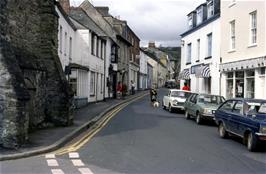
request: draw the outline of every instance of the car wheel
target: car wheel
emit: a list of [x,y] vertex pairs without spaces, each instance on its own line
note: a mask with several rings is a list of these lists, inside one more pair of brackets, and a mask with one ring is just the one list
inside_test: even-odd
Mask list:
[[187,110],[185,110],[185,117],[188,121],[190,118],[190,116]]
[[227,138],[228,136],[228,132],[227,132],[223,123],[220,123],[218,127],[218,131],[221,138]]
[[257,144],[257,140],[253,133],[249,133],[248,136],[247,143],[247,147],[249,151],[255,151],[256,149]]
[[197,112],[196,117],[196,122],[197,124],[201,124],[202,123],[202,119],[199,113],[200,112]]

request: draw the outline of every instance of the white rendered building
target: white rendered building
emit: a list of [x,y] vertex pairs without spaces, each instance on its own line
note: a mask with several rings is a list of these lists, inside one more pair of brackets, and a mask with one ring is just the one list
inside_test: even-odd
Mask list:
[[219,71],[220,57],[220,0],[207,0],[206,2],[200,5],[194,10],[188,14],[188,30],[181,35],[182,38],[181,43],[181,71],[180,75],[181,83],[180,87],[182,88],[185,82],[187,82],[192,92],[196,92],[220,95],[220,75]]

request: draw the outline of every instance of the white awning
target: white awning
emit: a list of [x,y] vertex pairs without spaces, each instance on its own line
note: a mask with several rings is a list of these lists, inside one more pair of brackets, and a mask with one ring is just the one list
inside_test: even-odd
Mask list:
[[189,69],[184,69],[179,75],[179,79],[186,80],[190,79],[190,73]]
[[262,57],[256,58],[246,60],[238,61],[227,63],[221,64],[220,66],[220,70],[221,72],[234,71],[238,70],[251,69],[255,68],[264,67],[266,66],[266,56]]
[[196,69],[195,76],[198,78],[209,78],[211,76],[210,71],[209,65],[204,65]]

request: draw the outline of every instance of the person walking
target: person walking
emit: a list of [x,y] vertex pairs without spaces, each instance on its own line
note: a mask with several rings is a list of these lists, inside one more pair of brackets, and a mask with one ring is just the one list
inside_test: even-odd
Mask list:
[[182,90],[190,91],[190,87],[188,86],[186,82],[185,82],[183,87]]
[[116,88],[117,94],[117,98],[120,99],[122,94],[122,85],[120,81],[119,81]]
[[131,80],[131,94],[134,95],[135,93],[135,82],[134,84],[133,80]]
[[155,102],[157,99],[157,90],[153,87],[150,91],[150,98],[151,102]]

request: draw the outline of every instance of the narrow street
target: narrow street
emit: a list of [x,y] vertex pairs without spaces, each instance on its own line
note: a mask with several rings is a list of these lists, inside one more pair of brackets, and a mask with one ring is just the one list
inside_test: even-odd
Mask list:
[[[111,119],[105,127],[101,130],[86,144],[75,153],[51,156],[41,156],[9,161],[4,161],[0,163],[2,174],[37,174],[35,173],[43,174],[50,173],[57,174],[61,173],[70,174],[83,173],[81,174],[96,173],[265,173],[266,169],[266,151],[252,153],[247,151],[246,147],[239,141],[235,138],[226,140],[220,138],[217,132],[217,128],[214,124],[208,123],[204,125],[198,125],[192,120],[185,120],[183,113],[170,113],[161,107],[157,108],[153,108],[149,102],[149,95],[127,106]],[[159,91],[160,102],[166,92],[166,88]]]

